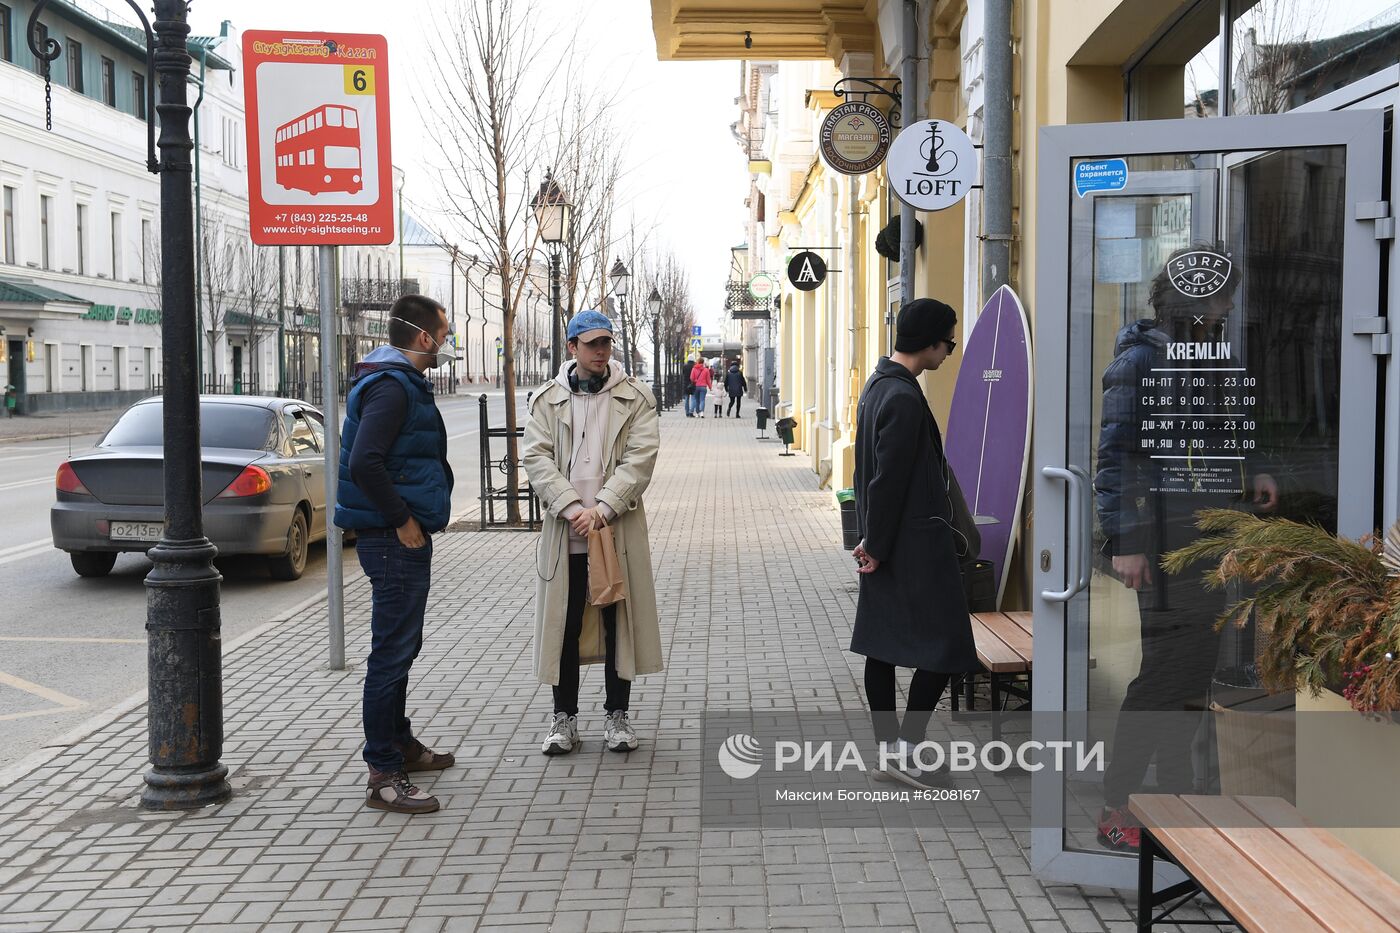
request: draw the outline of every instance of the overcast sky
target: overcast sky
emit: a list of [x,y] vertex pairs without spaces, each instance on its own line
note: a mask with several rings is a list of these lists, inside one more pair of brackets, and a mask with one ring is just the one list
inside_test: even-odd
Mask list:
[[[721,317],[731,246],[743,240],[744,198],[748,183],[746,163],[728,128],[737,117],[738,62],[658,63],[647,0],[538,0],[542,12],[569,32],[578,29],[578,40],[588,52],[580,57],[584,80],[622,85],[619,146],[625,146],[632,169],[626,185],[638,216],[658,218],[658,237],[674,249],[688,268],[700,321],[713,326]],[[192,0],[190,18],[195,35],[217,35],[222,19],[230,19],[236,29],[332,30],[385,35],[389,45],[393,162],[406,171],[406,200],[425,205],[434,203],[432,180],[412,89],[416,85],[415,60],[425,54],[426,7],[438,0],[407,0],[397,3],[366,0],[240,0],[236,3]],[[131,16],[122,0],[96,0],[109,8]],[[442,228],[442,221],[424,217],[430,226]]]

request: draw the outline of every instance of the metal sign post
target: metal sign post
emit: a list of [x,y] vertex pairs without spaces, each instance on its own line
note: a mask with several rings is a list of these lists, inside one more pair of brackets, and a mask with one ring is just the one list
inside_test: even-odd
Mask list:
[[320,313],[320,353],[325,445],[325,474],[327,582],[328,596],[328,664],[331,670],[345,670],[345,647],[343,575],[343,531],[334,523],[339,473],[340,438],[337,319],[335,312],[335,287],[337,276],[337,250],[336,246],[322,245],[318,247],[318,305]]

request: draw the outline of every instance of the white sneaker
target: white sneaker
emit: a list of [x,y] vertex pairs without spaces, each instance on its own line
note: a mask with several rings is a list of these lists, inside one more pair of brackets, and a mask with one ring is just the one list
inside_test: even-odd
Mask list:
[[896,757],[883,764],[877,773],[879,779],[900,782],[919,789],[943,786],[946,781],[946,767],[935,770],[931,770],[920,767],[912,745],[903,739],[898,739],[892,750],[903,758]]
[[630,752],[638,747],[638,739],[635,731],[630,722],[628,712],[619,710],[607,714],[604,737],[605,744],[608,749],[615,752]]
[[544,753],[548,755],[564,755],[575,751],[581,744],[576,717],[563,712],[555,712],[553,716],[548,734],[541,746]]

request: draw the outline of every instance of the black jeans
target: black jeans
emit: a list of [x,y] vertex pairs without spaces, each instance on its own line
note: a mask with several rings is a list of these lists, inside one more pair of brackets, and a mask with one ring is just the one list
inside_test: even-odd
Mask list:
[[[586,554],[570,554],[569,559],[569,588],[566,620],[560,666],[559,684],[553,688],[554,711],[576,716],[579,708],[580,656],[579,642],[584,612],[587,606],[588,568]],[[605,712],[626,711],[629,707],[631,682],[620,678],[616,671],[616,606],[602,609],[602,619],[605,632],[606,653],[605,676]]]
[[742,395],[736,394],[729,394],[729,405],[726,414],[732,414],[736,417],[740,417],[741,411]]
[[1141,623],[1141,663],[1139,673],[1127,688],[1116,725],[1112,753],[1104,777],[1105,803],[1111,808],[1126,806],[1129,795],[1141,789],[1149,764],[1156,759],[1157,788],[1164,793],[1192,793],[1195,785],[1191,746],[1208,695],[1219,652],[1219,638],[1213,624],[1228,603],[1224,592],[1206,590],[1201,582],[1203,566],[1195,565],[1178,575],[1168,576],[1160,569],[1158,556],[1150,556],[1154,584],[1137,593]]
[[376,771],[391,772],[402,769],[404,761],[397,744],[412,740],[411,724],[405,713],[410,668],[422,648],[425,609],[431,582],[432,539],[422,549],[409,549],[400,542],[396,534],[361,534],[356,547],[358,559],[372,586],[372,644],[368,659],[363,696],[363,722],[366,741],[363,758]]
[[928,723],[939,699],[949,683],[950,675],[915,669],[909,692],[905,716],[902,725],[895,711],[896,691],[896,670],[894,665],[867,656],[864,675],[866,689],[876,741],[890,743],[900,738],[912,744],[925,741]]

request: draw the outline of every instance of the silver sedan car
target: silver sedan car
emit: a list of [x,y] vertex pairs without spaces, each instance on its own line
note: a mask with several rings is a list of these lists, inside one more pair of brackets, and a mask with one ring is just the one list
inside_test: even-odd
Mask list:
[[[323,415],[307,403],[292,399],[242,396],[202,396],[200,402],[204,532],[222,554],[268,555],[271,576],[285,580],[297,580],[305,570],[309,543],[326,537],[326,514]],[[56,501],[50,513],[54,546],[69,553],[75,572],[89,578],[109,574],[119,552],[146,551],[159,541],[164,531],[162,398],[141,400],[125,411],[92,451],[72,456],[59,467],[56,477]]]

